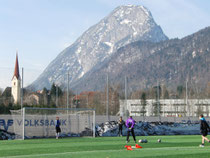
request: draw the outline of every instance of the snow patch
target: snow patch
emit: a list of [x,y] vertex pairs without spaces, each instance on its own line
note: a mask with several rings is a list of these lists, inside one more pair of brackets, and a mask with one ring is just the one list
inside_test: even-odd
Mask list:
[[145,7],[141,6],[140,7],[144,12],[147,16],[150,16],[150,13],[149,12]]
[[85,73],[83,72],[85,71],[82,71],[78,78],[79,78],[83,77]]
[[79,47],[76,52],[76,54],[80,54],[81,50],[81,47]]
[[192,53],[192,57],[195,58],[196,56],[196,52],[194,50]]
[[129,7],[135,7],[135,5],[129,4],[125,6]]
[[50,83],[52,81],[52,77],[50,77],[48,79]]
[[127,19],[124,19],[124,20],[119,23],[122,24],[127,24],[131,23],[131,21]]
[[133,36],[135,36],[139,33],[137,32],[135,32],[134,31]]
[[108,42],[103,42],[110,47],[114,46],[113,45],[112,43]]
[[109,54],[113,53],[114,45],[112,45],[108,53]]
[[79,64],[81,65],[81,61],[82,60],[78,59]]

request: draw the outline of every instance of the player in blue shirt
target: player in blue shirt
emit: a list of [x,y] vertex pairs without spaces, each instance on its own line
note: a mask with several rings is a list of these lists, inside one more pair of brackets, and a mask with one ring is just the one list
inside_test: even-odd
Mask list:
[[199,118],[200,118],[200,131],[202,135],[202,145],[201,143],[200,147],[204,147],[205,140],[210,143],[210,141],[207,137],[208,133],[210,130],[210,128],[203,115],[201,114]]
[[61,132],[60,126],[60,122],[59,117],[56,117],[55,125],[56,133],[56,139],[58,139]]

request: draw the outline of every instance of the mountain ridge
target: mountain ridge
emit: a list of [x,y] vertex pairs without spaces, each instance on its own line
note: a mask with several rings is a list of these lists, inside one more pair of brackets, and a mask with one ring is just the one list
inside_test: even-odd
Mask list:
[[167,36],[163,32],[161,28],[155,22],[150,12],[145,7],[141,6],[120,6],[114,10],[107,16],[91,27],[80,36],[72,45],[65,49],[53,60],[39,77],[28,87],[33,87],[36,89],[41,89],[45,87],[49,88],[53,82],[59,85],[65,84],[66,80],[66,76],[69,71],[70,77],[70,84],[75,82],[96,66],[100,66],[100,64],[107,59],[118,49],[129,43],[140,40],[156,42],[164,40],[168,40]]
[[109,74],[109,78],[111,83],[116,85],[119,84],[124,85],[124,77],[127,76],[130,88],[134,90],[138,89],[143,89],[155,86],[158,80],[162,84],[169,86],[167,87],[175,88],[179,85],[185,85],[186,80],[199,87],[205,88],[206,84],[210,81],[210,35],[210,26],[205,28],[191,35],[185,37],[181,39],[173,39],[156,43],[145,41],[138,41],[127,45],[121,48],[110,57],[102,66],[87,74],[80,80],[72,86],[73,89],[82,90],[99,90],[103,89],[106,85],[106,75]]

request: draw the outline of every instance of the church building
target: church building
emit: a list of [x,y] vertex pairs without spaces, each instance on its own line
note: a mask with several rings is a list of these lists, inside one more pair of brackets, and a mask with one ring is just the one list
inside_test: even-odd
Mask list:
[[12,85],[11,92],[14,100],[14,104],[16,104],[20,103],[21,99],[21,78],[19,72],[19,66],[18,59],[18,55],[16,54],[15,68],[13,77],[12,78]]

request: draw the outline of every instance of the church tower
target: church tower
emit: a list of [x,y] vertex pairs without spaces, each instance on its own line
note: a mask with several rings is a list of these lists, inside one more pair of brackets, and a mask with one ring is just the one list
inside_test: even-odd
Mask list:
[[14,100],[14,104],[16,104],[20,103],[21,97],[21,78],[19,72],[18,56],[16,53],[16,58],[15,67],[14,74],[12,80],[12,90],[11,88],[13,98]]

